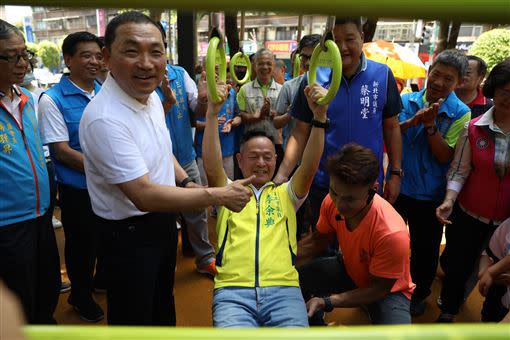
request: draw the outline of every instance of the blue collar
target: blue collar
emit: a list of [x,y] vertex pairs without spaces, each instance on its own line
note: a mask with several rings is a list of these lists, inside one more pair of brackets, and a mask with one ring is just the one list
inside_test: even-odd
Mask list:
[[169,80],[173,80],[177,79],[177,73],[175,69],[172,65],[168,64],[166,68],[168,72],[168,78]]
[[367,67],[367,59],[363,52],[362,51],[360,65],[356,73],[357,75],[360,72],[366,71]]
[[[441,105],[438,111],[445,114],[450,118],[455,118],[456,114],[457,114],[456,110],[458,102],[460,101],[456,95],[453,90],[446,98]],[[426,89],[422,89],[421,91],[410,94],[410,102],[414,103],[420,108],[426,107],[425,106],[424,98]]]
[[[75,95],[77,94],[84,95],[84,91],[78,87],[70,81],[68,76],[63,75],[60,80],[59,84],[60,84],[63,95]],[[94,94],[98,93],[101,87],[99,83],[94,80]]]

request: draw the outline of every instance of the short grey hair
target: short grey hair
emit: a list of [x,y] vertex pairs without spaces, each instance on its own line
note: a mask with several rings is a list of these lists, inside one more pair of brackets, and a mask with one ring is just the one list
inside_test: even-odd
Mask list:
[[266,48],[260,48],[255,54],[255,63],[259,57],[260,58],[263,55],[268,55],[274,60],[275,58],[274,53],[270,50]]
[[281,59],[277,59],[275,62],[275,69],[279,69],[286,68],[286,66],[285,62]]
[[467,56],[462,52],[455,49],[449,49],[445,50],[438,54],[431,67],[430,66],[431,71],[435,65],[439,63],[443,65],[448,66],[455,68],[458,72],[459,78],[463,78],[467,71],[468,65],[469,65]]
[[23,35],[19,29],[13,25],[5,21],[0,19],[0,40],[5,40],[11,38],[12,35],[17,35],[24,39]]

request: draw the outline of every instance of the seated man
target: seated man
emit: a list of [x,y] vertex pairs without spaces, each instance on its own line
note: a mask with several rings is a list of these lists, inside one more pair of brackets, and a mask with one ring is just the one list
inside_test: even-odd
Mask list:
[[328,159],[327,168],[330,176],[329,193],[323,201],[317,226],[317,231],[300,241],[298,259],[299,263],[325,250],[333,236],[337,237],[342,254],[334,257],[317,259],[299,268],[301,288],[307,303],[308,316],[312,318],[310,324],[322,321],[323,311],[330,311],[336,307],[350,308],[360,306],[366,306],[371,320],[374,324],[407,324],[411,323],[410,308],[410,299],[415,285],[411,281],[409,265],[410,247],[409,233],[403,220],[390,204],[376,193],[379,170],[379,163],[375,155],[371,150],[356,144],[348,144]]
[[[321,93],[320,86],[316,84],[308,87],[305,91],[310,108],[314,114],[313,127],[303,157],[302,163],[290,181],[278,186],[270,181],[274,174],[276,161],[276,154],[273,140],[264,130],[254,129],[244,136],[237,157],[243,176],[251,181],[250,188],[253,192],[251,199],[243,210],[237,213],[222,206],[218,208],[217,230],[218,242],[216,265],[218,273],[215,278],[215,288],[213,302],[213,322],[216,327],[255,327],[259,326],[280,327],[307,327],[308,323],[304,301],[299,287],[298,274],[295,268],[296,248],[296,212],[307,194],[314,175],[318,167],[324,144],[324,129],[328,125],[326,114],[327,106],[320,106],[315,103]],[[217,114],[223,104],[209,100],[208,105],[202,153],[209,186],[220,187],[227,185],[229,181],[222,166],[222,157],[218,131],[218,121]],[[218,92],[224,101],[228,92],[228,85],[218,84]]]

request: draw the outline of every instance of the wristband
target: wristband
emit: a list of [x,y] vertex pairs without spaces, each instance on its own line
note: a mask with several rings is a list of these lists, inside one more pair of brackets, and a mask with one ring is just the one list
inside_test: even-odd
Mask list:
[[392,168],[390,170],[390,175],[395,175],[401,178],[404,176],[404,173],[402,169]]
[[327,117],[325,122],[321,122],[313,118],[310,123],[312,127],[314,127],[326,129],[329,127],[330,123],[329,117],[328,119]]
[[331,301],[331,297],[329,296],[328,296],[321,298],[323,299],[325,304],[324,311],[327,312],[331,312],[334,308]]
[[187,184],[191,182],[194,182],[193,178],[189,177],[186,177],[185,179],[180,182],[180,187],[186,187]]

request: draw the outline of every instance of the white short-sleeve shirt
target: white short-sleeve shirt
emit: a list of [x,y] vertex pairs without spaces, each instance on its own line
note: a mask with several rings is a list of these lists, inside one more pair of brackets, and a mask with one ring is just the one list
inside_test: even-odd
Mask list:
[[[39,125],[40,125],[42,141],[45,145],[58,142],[70,141],[67,127],[62,113],[51,97],[44,93],[40,97],[38,105],[39,115]],[[91,94],[84,90],[70,80],[69,80],[72,84],[91,100],[95,94],[93,90]]]
[[195,83],[191,78],[187,72],[188,71],[184,71],[184,81],[185,89],[187,96],[188,104],[192,111],[195,111],[197,103],[198,93],[197,85]]
[[80,142],[84,155],[84,162],[88,188],[94,213],[105,219],[118,220],[143,214],[116,185],[136,179],[148,173],[152,182],[162,185],[175,186],[175,178],[172,151],[172,143],[165,123],[163,109],[161,101],[155,91],[150,95],[147,104],[142,104],[124,92],[109,74],[101,90],[86,107],[80,123]]

